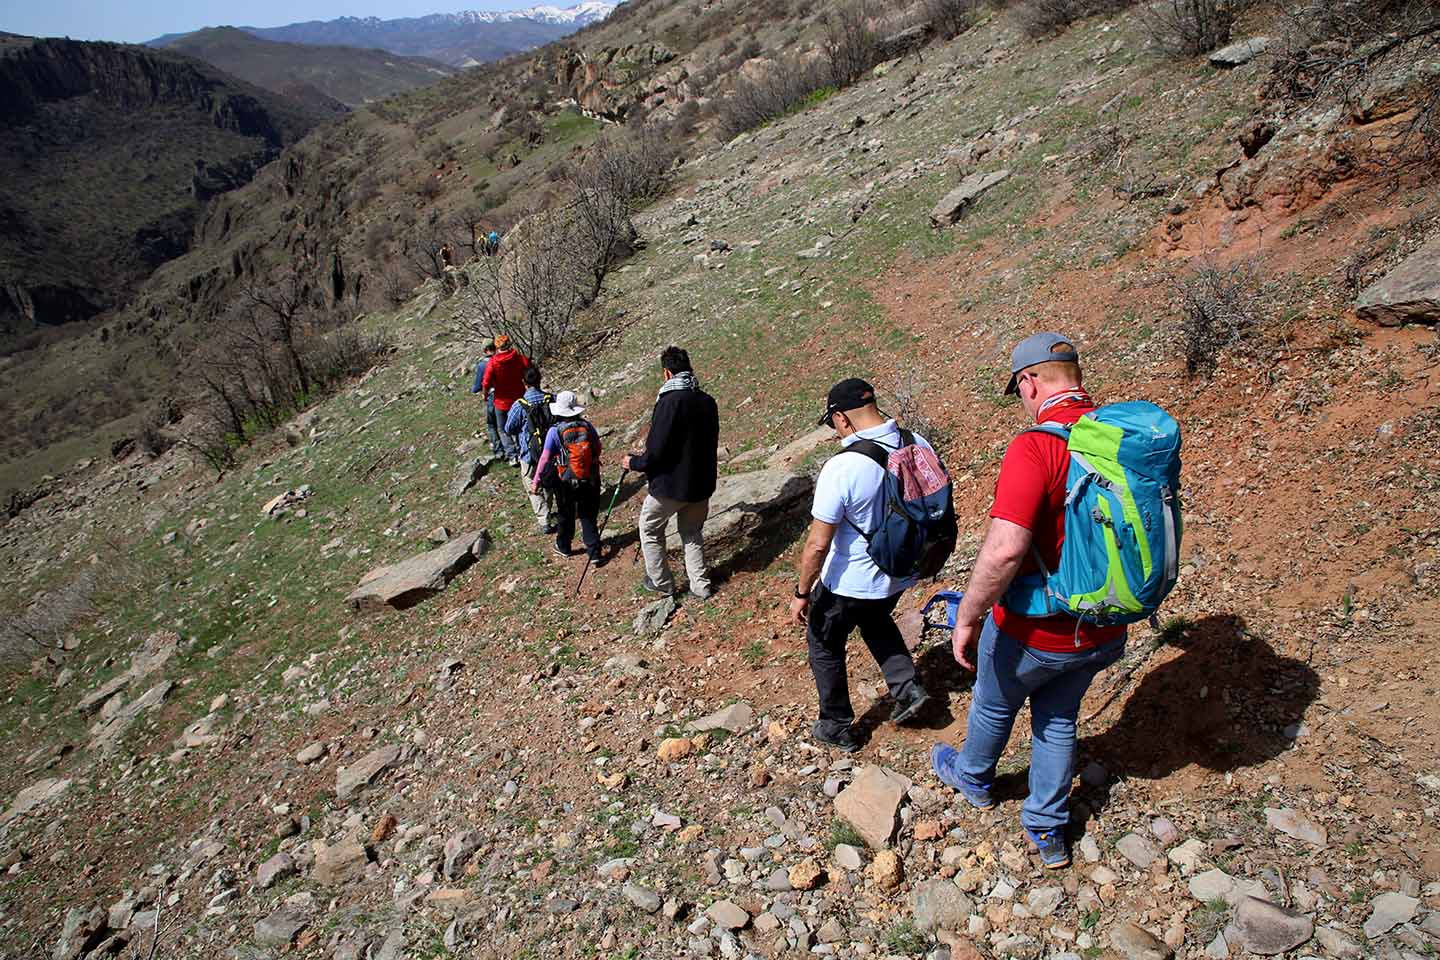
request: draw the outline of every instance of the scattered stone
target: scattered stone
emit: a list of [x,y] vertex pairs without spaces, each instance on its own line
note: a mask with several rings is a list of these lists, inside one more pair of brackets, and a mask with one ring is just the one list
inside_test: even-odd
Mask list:
[[1183,875],[1190,876],[1197,870],[1206,853],[1206,846],[1204,842],[1196,838],[1192,838],[1166,852],[1168,859],[1179,867]]
[[848,844],[836,844],[832,856],[835,863],[847,871],[859,870],[863,864],[862,852],[857,848]]
[[1210,869],[1191,878],[1188,885],[1191,896],[1202,903],[1207,903],[1217,899],[1229,901],[1235,886],[1235,880],[1221,869]]
[[628,901],[638,909],[647,914],[653,914],[660,910],[662,903],[662,898],[654,892],[635,883],[627,882],[622,889],[623,894]]
[[469,861],[479,849],[483,841],[482,835],[475,831],[465,831],[449,837],[444,848],[444,860],[442,866],[442,875],[449,879],[453,879],[459,876]]
[[388,606],[397,609],[406,609],[443,590],[452,578],[470,566],[488,550],[491,540],[485,530],[477,530],[458,536],[442,546],[392,565],[375,568],[365,575],[358,586],[345,599],[358,610],[375,610]]
[[1113,947],[1129,960],[1168,960],[1173,955],[1173,951],[1166,943],[1132,921],[1126,920],[1110,930],[1110,940]]
[[881,849],[887,846],[895,833],[899,808],[910,785],[909,780],[887,769],[876,766],[866,766],[835,799],[835,810],[838,817],[852,826],[872,849]]
[[342,802],[347,802],[359,791],[370,784],[384,771],[395,765],[400,761],[402,753],[400,746],[391,745],[378,748],[354,763],[338,769],[336,791],[337,799]]
[[832,917],[815,932],[816,939],[823,944],[832,944],[842,942],[849,938],[847,931],[838,918]]
[[916,884],[910,895],[910,903],[916,928],[925,933],[941,930],[954,931],[963,929],[965,922],[974,913],[974,904],[953,882],[943,879],[935,879]]
[[814,859],[808,858],[788,869],[787,878],[789,887],[795,890],[811,890],[819,884],[824,876],[824,870]]
[[107,753],[117,748],[123,736],[139,715],[163,702],[174,685],[170,680],[163,680],[153,686],[137,699],[116,709],[108,715],[102,710],[103,720],[91,728],[93,737],[89,745],[90,749]]
[[371,831],[371,843],[381,843],[389,839],[398,826],[398,820],[393,814],[385,813]]
[[1268,49],[1272,41],[1269,37],[1259,36],[1233,43],[1212,52],[1209,56],[1209,62],[1214,66],[1229,69],[1249,63]]
[[1056,886],[1051,886],[1033,889],[1028,895],[1026,903],[1032,916],[1043,918],[1051,916],[1064,899],[1065,893],[1063,888]]
[[1401,893],[1387,892],[1371,900],[1372,911],[1363,928],[1365,936],[1369,939],[1374,939],[1388,932],[1397,926],[1412,921],[1419,905],[1419,899]]
[[1116,848],[1121,855],[1139,869],[1144,870],[1149,868],[1150,864],[1160,856],[1160,852],[1149,840],[1134,833],[1128,833],[1118,841]]
[[1097,863],[1100,861],[1102,854],[1098,843],[1093,836],[1087,833],[1081,839],[1077,845],[1078,850],[1084,860],[1089,863]]
[[868,877],[883,891],[890,892],[898,889],[903,882],[904,878],[903,866],[898,856],[892,851],[887,849],[878,851],[866,872]]
[[1262,956],[1272,956],[1284,953],[1308,941],[1314,933],[1314,924],[1309,918],[1256,897],[1246,896],[1240,900],[1235,913],[1235,926],[1240,930],[1242,946],[1250,952]]
[[748,703],[741,701],[730,705],[721,710],[693,722],[688,726],[693,731],[702,732],[720,729],[733,734],[740,734],[749,730],[755,723],[755,711]]
[[694,749],[694,743],[689,738],[667,738],[660,743],[656,753],[656,759],[662,763],[669,764],[690,755]]
[[654,601],[643,608],[636,616],[633,623],[633,631],[636,636],[647,636],[659,633],[678,609],[678,604],[673,596],[667,596]]
[[495,458],[488,457],[474,458],[460,464],[450,485],[449,492],[453,498],[459,498],[470,489],[487,474]]
[[280,879],[295,874],[297,870],[297,866],[293,858],[288,853],[280,852],[271,857],[259,866],[257,870],[256,886],[260,889],[267,889]]
[[1326,846],[1328,838],[1326,831],[1300,812],[1289,808],[1267,808],[1263,810],[1268,826],[1295,839],[1309,843],[1322,848]]
[[916,841],[935,841],[943,838],[945,834],[944,828],[938,820],[921,820],[914,823],[913,834]]
[[311,879],[322,885],[337,886],[362,877],[368,860],[368,853],[365,847],[356,842],[343,842],[333,845],[326,845],[322,840],[314,843],[314,865],[311,872]]
[[302,765],[307,765],[315,762],[324,757],[327,751],[327,745],[323,742],[314,742],[301,749],[295,756],[295,760]]
[[750,921],[750,915],[744,910],[729,900],[720,900],[713,904],[706,910],[706,914],[719,928],[727,930],[736,930],[743,929]]
[[284,906],[255,923],[255,942],[263,947],[283,948],[289,946],[299,932],[307,926],[307,919],[303,913],[291,907]]
[[1010,175],[1008,168],[988,173],[977,173],[967,176],[953,189],[942,198],[931,211],[930,217],[931,225],[935,227],[941,227],[958,222],[967,207],[972,204],[985,192],[1007,179]]
[[1361,946],[1342,932],[1332,927],[1324,926],[1315,929],[1315,938],[1327,954],[1340,960],[1355,960],[1364,954]]
[[1177,842],[1179,838],[1179,832],[1171,820],[1165,817],[1157,817],[1150,821],[1150,829],[1155,838],[1164,846],[1168,847]]

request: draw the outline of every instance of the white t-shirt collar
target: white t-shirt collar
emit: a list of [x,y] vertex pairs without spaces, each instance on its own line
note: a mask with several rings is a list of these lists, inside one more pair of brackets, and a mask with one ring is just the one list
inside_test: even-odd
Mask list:
[[898,434],[898,427],[893,419],[888,419],[883,424],[856,432],[842,439],[842,446],[847,447],[863,439],[879,441],[888,438],[891,433]]

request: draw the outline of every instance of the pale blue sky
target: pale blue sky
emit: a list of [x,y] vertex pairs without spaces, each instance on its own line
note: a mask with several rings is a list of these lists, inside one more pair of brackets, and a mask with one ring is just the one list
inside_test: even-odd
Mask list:
[[[35,36],[68,36],[74,39],[143,42],[163,34],[185,32],[209,25],[277,26],[307,20],[328,20],[343,16],[409,17],[465,10],[517,9],[535,5],[534,0],[318,0],[103,0],[0,0],[0,31]],[[575,0],[550,0],[564,7]]]

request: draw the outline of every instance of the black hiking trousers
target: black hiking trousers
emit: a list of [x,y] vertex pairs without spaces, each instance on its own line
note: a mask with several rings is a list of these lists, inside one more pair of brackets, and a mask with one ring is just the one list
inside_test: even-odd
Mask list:
[[892,697],[897,700],[908,697],[917,679],[913,659],[893,618],[901,593],[882,599],[849,598],[835,594],[818,581],[812,591],[807,626],[809,663],[816,682],[819,704],[818,731],[832,736],[848,729],[855,719],[849,694],[846,655],[848,637],[857,627],[869,651],[881,670]]
[[555,496],[556,544],[559,549],[568,553],[571,549],[576,523],[578,519],[587,553],[592,560],[599,561],[601,557],[601,544],[597,521],[598,517],[600,494],[599,486],[586,485],[572,487],[564,483],[558,483],[552,488]]

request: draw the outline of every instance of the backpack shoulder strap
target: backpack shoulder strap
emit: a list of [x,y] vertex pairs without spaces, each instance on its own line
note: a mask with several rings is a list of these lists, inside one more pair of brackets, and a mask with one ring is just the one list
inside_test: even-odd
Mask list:
[[884,470],[888,469],[890,449],[874,440],[866,439],[862,439],[844,448],[840,453],[857,453],[865,456],[874,462]]
[[1052,422],[1046,422],[1031,426],[1021,433],[1042,433],[1056,436],[1068,442],[1071,430],[1071,426]]

